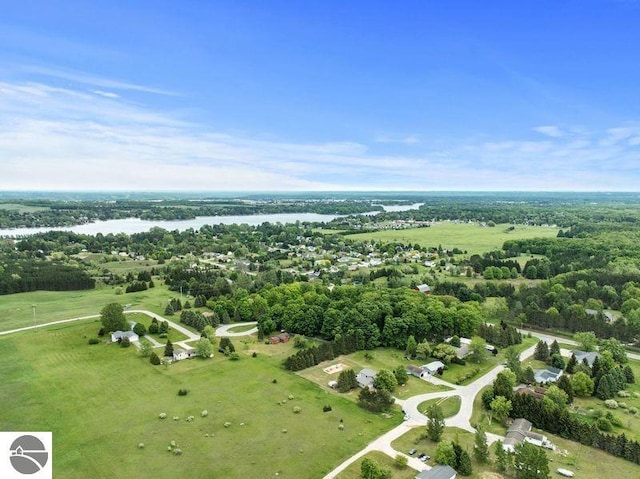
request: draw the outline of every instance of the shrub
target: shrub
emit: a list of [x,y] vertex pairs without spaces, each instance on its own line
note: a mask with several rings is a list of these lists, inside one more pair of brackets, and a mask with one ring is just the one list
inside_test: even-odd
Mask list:
[[404,455],[400,453],[396,454],[394,462],[396,467],[400,469],[403,469],[407,467],[408,463],[408,458]]
[[255,358],[257,357],[257,352],[254,351],[252,354],[252,357]]
[[100,342],[99,339],[95,338],[91,338],[88,340],[88,344],[93,345],[98,344]]
[[128,337],[123,337],[120,342],[120,346],[123,348],[127,348],[130,347],[131,343]]
[[629,413],[633,415],[636,415],[638,412],[638,408],[636,407],[630,407],[628,410]]
[[627,398],[631,397],[631,394],[628,392],[624,390],[618,391],[618,396],[623,398]]
[[173,454],[176,456],[180,455],[182,454],[182,450],[180,448],[176,448],[173,450]]
[[167,338],[168,334],[167,336],[167,333],[161,333],[157,336],[162,339]]
[[141,323],[136,323],[133,328],[134,333],[141,337],[145,335],[147,332],[146,327]]
[[589,413],[590,416],[594,418],[598,418],[602,416],[603,415],[603,411],[600,409],[596,409],[598,408],[591,410]]
[[289,400],[293,400],[294,398],[295,397],[291,394],[289,394],[288,397]]
[[98,333],[98,336],[101,337],[103,337],[106,333],[104,326],[102,329],[101,327]]
[[201,413],[201,417],[203,417],[203,418],[208,416],[208,412],[207,410],[203,410]]
[[236,361],[240,359],[240,357],[238,353],[236,352],[231,352],[229,355],[229,359],[233,361]]
[[328,412],[332,411],[332,407],[329,405],[324,405],[323,408],[323,412]]
[[608,432],[612,431],[613,427],[611,423],[607,418],[601,417],[596,422],[597,427],[602,431],[607,432]]
[[148,332],[150,334],[157,334],[159,330],[159,327],[157,321],[156,322],[152,322],[149,327]]
[[179,389],[178,394],[180,396],[186,396],[188,394],[188,390],[184,389]]
[[619,408],[624,409],[628,409],[628,406],[626,402],[619,402],[618,405]]
[[612,399],[607,399],[609,400],[605,400],[604,405],[609,409],[617,409],[618,407],[618,403],[616,400]]
[[274,378],[272,381],[273,384],[276,384],[278,382],[277,379]]
[[155,352],[152,352],[150,355],[149,360],[152,365],[160,365],[161,362],[159,357],[158,356]]
[[293,413],[298,414],[301,412],[301,407],[297,406],[294,406],[293,409]]
[[159,418],[162,419],[166,419],[167,415],[167,414],[163,412],[159,414]]

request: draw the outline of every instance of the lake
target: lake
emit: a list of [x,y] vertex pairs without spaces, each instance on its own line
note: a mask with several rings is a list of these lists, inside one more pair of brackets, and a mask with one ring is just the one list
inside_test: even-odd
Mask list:
[[[132,218],[102,221],[66,227],[11,228],[5,229],[0,229],[0,237],[10,237],[25,236],[52,231],[69,231],[78,234],[94,235],[101,233],[105,235],[122,233],[129,234],[139,233],[148,231],[152,228],[157,227],[170,231],[175,230],[183,231],[191,228],[197,230],[206,225],[222,224],[226,225],[235,224],[246,224],[254,226],[267,222],[273,223],[318,222],[327,222],[344,215],[334,215],[310,213],[283,213],[276,214],[237,215],[221,216],[204,216],[186,220],[173,220],[169,221],[155,220],[143,220],[136,218]],[[383,205],[384,211],[400,211],[418,209],[422,203],[411,205]],[[375,211],[362,214],[369,215],[374,215],[380,212]]]

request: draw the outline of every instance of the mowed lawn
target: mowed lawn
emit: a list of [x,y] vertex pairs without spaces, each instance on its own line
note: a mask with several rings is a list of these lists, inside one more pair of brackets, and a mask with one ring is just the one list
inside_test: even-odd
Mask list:
[[[94,336],[100,323],[91,321],[54,326],[0,337],[0,378],[0,430],[53,430],[55,477],[84,479],[89,477],[138,478],[169,478],[187,476],[194,478],[265,478],[320,478],[342,461],[363,448],[370,441],[398,424],[402,418],[388,419],[358,408],[353,402],[322,390],[312,382],[279,368],[282,357],[291,349],[255,343],[258,354],[255,359],[241,347],[240,361],[231,361],[220,354],[210,360],[188,360],[167,367],[153,366],[138,356],[135,347],[124,349],[114,344],[87,345],[87,339]],[[180,457],[166,451],[171,440],[175,440],[184,453]],[[190,390],[187,396],[176,395],[180,387]],[[157,417],[162,411],[169,416],[163,421]],[[200,411],[208,409],[208,417],[200,418]],[[331,405],[332,412],[323,412],[323,405]],[[185,421],[188,415],[196,416],[193,422]],[[295,406],[302,408],[299,414],[292,412]]]
[[156,287],[140,292],[116,295],[114,286],[100,286],[93,290],[73,291],[39,291],[6,295],[0,296],[0,331],[4,331],[27,326],[34,325],[33,308],[34,304],[36,315],[35,322],[39,324],[91,315],[98,315],[103,306],[109,303],[116,302],[125,305],[130,304],[132,309],[147,309],[162,315],[168,299],[172,297],[179,297],[179,294],[169,291],[165,286],[157,285]]
[[348,238],[360,241],[398,242],[416,244],[426,247],[436,247],[440,245],[446,249],[458,248],[470,254],[479,254],[489,251],[500,249],[505,241],[513,239],[524,239],[540,237],[556,237],[559,228],[550,227],[515,225],[513,230],[507,231],[513,225],[499,224],[494,227],[482,227],[476,224],[462,224],[446,222],[437,222],[430,227],[401,230],[389,230],[367,233],[360,233],[345,236]]

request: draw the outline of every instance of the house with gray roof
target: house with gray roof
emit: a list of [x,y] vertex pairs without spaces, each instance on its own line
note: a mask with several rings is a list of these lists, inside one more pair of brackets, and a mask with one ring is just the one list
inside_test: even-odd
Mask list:
[[457,473],[453,468],[447,465],[438,464],[430,469],[421,472],[415,476],[415,479],[456,479]]
[[585,359],[591,368],[595,359],[600,357],[600,354],[597,352],[587,352],[579,350],[572,350],[571,352],[575,357],[578,363],[582,363]]
[[423,369],[426,374],[431,375],[438,374],[442,372],[444,370],[445,366],[441,361],[434,361],[432,362],[422,366],[421,368]]
[[130,342],[135,342],[139,340],[139,338],[137,334],[130,330],[131,331],[116,331],[111,334],[111,341],[114,342],[120,342],[124,337],[128,338]]
[[368,368],[363,368],[356,376],[357,384],[362,388],[369,387],[367,388],[372,388],[377,373],[373,370]]
[[534,378],[537,383],[544,383],[544,384],[552,382],[556,382],[563,373],[562,369],[552,367],[548,367],[544,369],[538,369],[534,371]]
[[553,446],[544,435],[530,431],[532,426],[531,422],[523,418],[518,418],[513,421],[508,429],[507,433],[503,442],[502,446],[505,451],[514,452],[517,445],[527,442],[540,447],[553,448]]

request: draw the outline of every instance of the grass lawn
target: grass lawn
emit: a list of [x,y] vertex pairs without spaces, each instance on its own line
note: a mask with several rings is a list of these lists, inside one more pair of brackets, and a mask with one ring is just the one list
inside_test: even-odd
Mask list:
[[0,209],[7,210],[22,214],[25,213],[29,213],[43,211],[47,211],[51,209],[49,207],[33,206],[20,204],[8,203],[0,203]]
[[115,295],[115,287],[101,285],[92,290],[74,291],[41,291],[4,295],[0,297],[0,331],[34,325],[33,311],[32,306],[36,306],[36,323],[39,324],[95,314],[99,315],[101,308],[113,301],[123,305],[130,304],[132,309],[146,309],[162,315],[168,299],[177,295],[161,285],[141,292]]
[[[334,394],[348,398],[353,401],[357,401],[359,390],[354,390],[346,394],[342,394],[328,387],[327,383],[332,380],[337,380],[339,373],[328,374],[324,372],[324,368],[336,364],[343,364],[346,369],[351,368],[357,373],[364,368],[370,368],[376,371],[383,369],[393,370],[400,365],[405,366],[410,363],[404,357],[403,353],[394,349],[381,348],[371,351],[359,351],[352,354],[338,357],[331,361],[327,361],[313,367],[302,370],[298,374],[317,384],[322,388]],[[393,393],[396,398],[403,399],[419,394],[448,390],[446,386],[435,385],[416,377],[410,376],[407,384],[396,388]],[[367,354],[372,356],[370,360],[366,358]]]
[[340,474],[338,475],[338,479],[361,479],[360,471],[361,465],[364,458],[369,458],[377,462],[377,463],[390,469],[392,473],[389,479],[413,479],[418,472],[407,466],[406,468],[400,469],[395,466],[394,459],[379,451],[372,451],[352,464]]
[[458,396],[449,396],[449,397],[434,399],[422,402],[418,405],[418,409],[422,414],[426,414],[429,407],[433,404],[438,404],[442,410],[444,418],[452,417],[459,412],[461,404],[461,398]]
[[[360,409],[351,401],[329,393],[297,375],[286,372],[278,366],[291,350],[282,345],[252,344],[258,354],[255,359],[242,351],[240,361],[231,361],[218,353],[212,360],[186,360],[167,367],[153,366],[138,356],[135,347],[124,349],[112,344],[87,345],[87,339],[94,336],[98,328],[98,320],[56,326],[0,337],[0,375],[3,379],[0,389],[0,430],[36,430],[54,431],[54,477],[84,479],[88,477],[141,478],[169,478],[187,475],[194,478],[228,477],[259,478],[278,476],[282,478],[320,478],[343,460],[360,450],[370,441],[400,423],[401,417],[386,418]],[[183,451],[183,456],[175,456],[165,449],[173,439]],[[183,397],[176,395],[179,388],[188,388],[189,394]],[[327,403],[334,409],[324,414],[322,409]],[[158,419],[159,412],[167,412],[167,420]],[[200,411],[207,409],[209,416],[201,419]],[[188,415],[196,416],[192,423],[185,420]],[[302,408],[299,414],[292,412],[295,406]],[[345,429],[338,428],[342,418]]]
[[557,237],[558,228],[547,227],[516,225],[512,231],[506,231],[512,225],[500,224],[491,228],[479,226],[475,224],[459,224],[447,222],[437,222],[430,227],[402,230],[388,230],[368,233],[350,234],[345,237],[360,241],[400,242],[404,243],[417,244],[428,247],[436,247],[440,245],[446,249],[458,248],[470,255],[501,249],[504,242],[511,239],[524,239],[540,237]]

